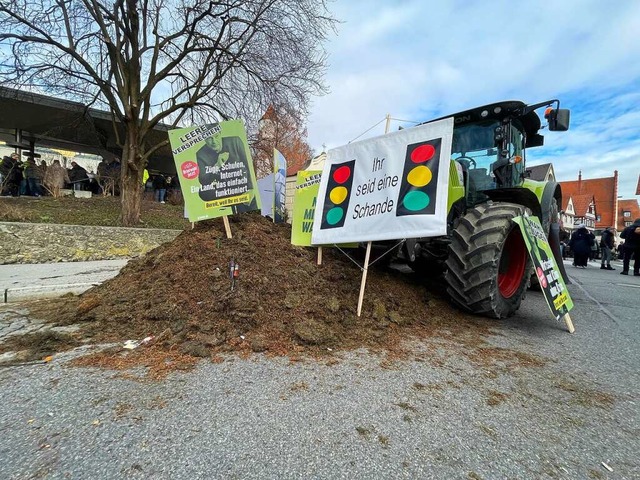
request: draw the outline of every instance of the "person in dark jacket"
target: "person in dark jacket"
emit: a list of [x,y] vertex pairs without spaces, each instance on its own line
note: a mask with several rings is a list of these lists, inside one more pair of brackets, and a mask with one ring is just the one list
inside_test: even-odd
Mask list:
[[590,233],[584,224],[580,224],[573,233],[569,244],[574,254],[574,266],[579,267],[586,268],[591,250],[593,240]]
[[612,252],[614,245],[614,235],[610,227],[606,227],[601,236],[600,246],[601,250],[601,269],[611,270],[615,270],[610,264],[612,256]]
[[5,195],[18,196],[19,194],[20,185],[22,178],[22,172],[19,168],[15,156],[5,156],[0,163],[0,174],[2,178],[0,185],[0,194]]
[[154,199],[158,202],[164,204],[165,202],[164,198],[166,193],[166,181],[165,176],[159,173],[154,176],[152,183],[154,188]]
[[71,162],[72,167],[69,172],[69,176],[70,180],[73,185],[73,190],[85,190],[86,185],[88,182],[88,176],[86,170],[75,162]]
[[633,268],[634,276],[640,276],[640,218],[637,218],[632,225],[625,228],[621,234],[621,238],[625,239],[624,247],[623,270],[620,274],[628,275],[630,261],[633,255],[634,259],[634,264]]
[[28,158],[24,167],[24,178],[26,179],[28,191],[31,196],[40,197],[41,193],[40,184],[42,180],[42,175],[40,170],[35,161],[32,157],[28,157]]

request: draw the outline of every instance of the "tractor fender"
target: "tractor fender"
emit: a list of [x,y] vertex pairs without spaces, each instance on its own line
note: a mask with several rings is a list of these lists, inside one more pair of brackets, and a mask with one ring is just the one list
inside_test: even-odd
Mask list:
[[540,201],[534,192],[527,188],[502,188],[504,189],[482,191],[494,202],[505,202],[518,204],[529,208],[534,216],[536,216],[542,220],[542,214]]

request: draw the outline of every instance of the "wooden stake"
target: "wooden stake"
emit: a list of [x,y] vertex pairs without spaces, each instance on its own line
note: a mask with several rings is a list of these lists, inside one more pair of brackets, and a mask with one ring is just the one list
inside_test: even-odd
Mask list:
[[229,217],[225,215],[224,217],[223,215],[223,221],[227,238],[230,239],[232,238],[232,235],[228,218]]
[[575,329],[570,316],[568,312],[567,314],[565,314],[563,318],[564,318],[566,325],[570,334],[575,332]]
[[322,265],[322,247],[318,247],[317,264],[318,265]]
[[385,134],[389,132],[390,127],[390,123],[391,119],[390,114],[387,114],[386,116],[385,133]]
[[193,222],[191,222],[191,229],[193,230],[195,226],[195,223]]
[[364,295],[365,288],[369,261],[372,242],[368,242],[366,252],[361,283],[360,291],[357,309],[357,316],[360,317]]

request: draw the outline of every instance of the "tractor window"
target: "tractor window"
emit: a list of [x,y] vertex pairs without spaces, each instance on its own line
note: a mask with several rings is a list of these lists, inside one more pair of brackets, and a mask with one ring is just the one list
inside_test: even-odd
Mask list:
[[[487,190],[512,187],[521,184],[523,180],[522,174],[524,166],[522,159],[523,151],[523,135],[514,124],[509,130],[508,141],[496,147],[495,138],[496,127],[501,126],[500,122],[493,120],[454,128],[452,146],[452,159],[462,164],[468,203],[472,205],[485,200],[487,197],[480,192]],[[507,158],[499,158],[499,148],[506,148]],[[520,160],[517,164],[506,161],[506,159],[515,159],[520,156]]]
[[461,126],[454,129],[452,143],[452,159],[462,164],[464,174],[468,201],[472,204],[483,200],[484,195],[478,193],[482,190],[496,189],[495,180],[490,168],[498,157],[498,151],[495,147],[494,131],[501,124],[495,120],[481,123]]

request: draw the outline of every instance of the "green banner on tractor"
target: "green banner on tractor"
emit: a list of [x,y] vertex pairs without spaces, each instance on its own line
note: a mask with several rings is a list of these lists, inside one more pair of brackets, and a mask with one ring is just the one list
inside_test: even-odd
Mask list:
[[534,216],[518,216],[513,219],[520,227],[526,245],[534,265],[535,273],[538,279],[542,291],[553,316],[559,320],[573,308],[573,303],[558,267],[543,229],[538,218]]
[[244,127],[240,119],[218,123],[172,130],[168,132],[169,138],[189,220],[193,222],[254,210],[260,210],[260,200],[257,189],[257,184]]

